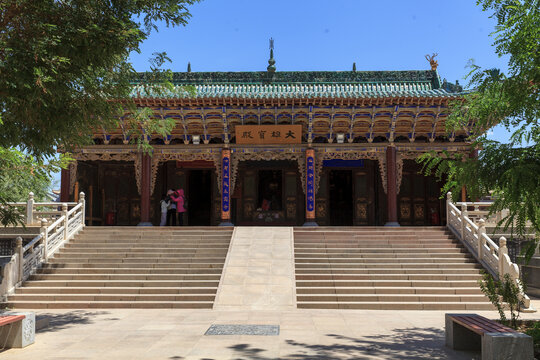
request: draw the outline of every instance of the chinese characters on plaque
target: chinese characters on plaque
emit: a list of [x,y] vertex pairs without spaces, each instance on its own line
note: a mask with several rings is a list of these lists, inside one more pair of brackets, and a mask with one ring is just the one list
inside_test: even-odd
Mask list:
[[222,211],[224,214],[228,214],[230,210],[230,155],[229,153],[222,157]]
[[314,188],[315,190],[314,181],[314,155],[308,150],[306,157],[306,164],[307,168],[306,174],[307,178],[306,187],[306,200],[307,212],[308,218],[314,217],[315,201],[314,197],[315,195]]
[[302,129],[302,125],[237,125],[235,128],[236,144],[301,144]]

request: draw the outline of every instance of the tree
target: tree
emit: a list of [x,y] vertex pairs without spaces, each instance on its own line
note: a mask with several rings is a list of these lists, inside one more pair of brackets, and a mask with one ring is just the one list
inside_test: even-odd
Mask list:
[[50,183],[51,173],[56,171],[65,165],[70,158],[63,156],[58,159],[53,159],[47,162],[35,158],[16,149],[7,149],[0,147],[0,205],[0,224],[5,226],[22,224],[21,213],[14,207],[8,205],[9,202],[15,202],[26,201],[28,196],[29,191],[34,192],[36,201],[41,201],[45,200],[50,189]]
[[[17,192],[42,189],[49,183],[51,172],[66,166],[68,157],[54,160],[58,148],[67,151],[79,145],[89,144],[96,129],[118,128],[120,121],[126,130],[145,149],[149,146],[143,134],[156,133],[164,135],[170,132],[175,122],[171,119],[155,119],[149,109],[136,107],[130,99],[131,82],[137,75],[127,58],[132,51],[139,52],[139,46],[161,22],[168,26],[185,25],[190,16],[187,7],[199,1],[193,0],[0,0],[0,223],[6,225],[20,222],[17,210],[5,204],[19,199]],[[168,59],[165,53],[156,53],[150,64],[151,71],[146,74],[144,85],[158,92],[172,90],[172,72],[160,69]]]
[[[469,85],[473,90],[464,95],[462,99],[450,104],[451,110],[447,124],[450,130],[457,128],[471,128],[471,152],[480,149],[479,157],[460,156],[448,157],[444,159],[427,156],[420,159],[428,173],[434,171],[440,176],[445,175],[447,180],[443,192],[451,191],[456,197],[464,184],[469,196],[473,199],[492,192],[496,199],[490,211],[494,212],[509,208],[509,214],[499,225],[522,237],[530,230],[527,221],[531,223],[537,239],[540,232],[540,126],[538,122],[540,106],[539,92],[540,80],[540,5],[538,0],[477,0],[478,4],[498,21],[493,34],[495,51],[498,56],[509,56],[507,75],[499,69],[484,69],[471,62],[471,71],[468,75]],[[486,139],[486,130],[498,124],[503,126],[512,134],[509,144]]]
[[[139,46],[157,26],[161,21],[168,26],[185,25],[190,14],[186,8],[199,0],[61,0],[0,0],[0,117],[4,120],[0,127],[0,146],[8,148],[17,146],[28,153],[38,156],[53,156],[59,146],[69,150],[73,145],[90,143],[93,130],[118,126],[119,116],[124,116],[127,110],[131,115],[122,120],[130,122],[126,128],[134,130],[145,130],[144,125],[153,131],[166,132],[173,125],[168,121],[147,122],[151,115],[143,109],[136,109],[129,100],[131,81],[135,76],[135,71],[127,59],[132,51],[139,52]],[[170,71],[161,71],[160,67],[166,59],[165,54],[158,54],[147,79],[148,86],[158,83],[168,85],[166,81],[171,75]]]

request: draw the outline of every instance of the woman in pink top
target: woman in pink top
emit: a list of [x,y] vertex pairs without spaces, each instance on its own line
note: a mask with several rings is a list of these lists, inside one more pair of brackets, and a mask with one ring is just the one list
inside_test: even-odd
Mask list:
[[173,201],[176,202],[176,209],[178,217],[178,222],[179,226],[183,226],[183,215],[186,210],[184,206],[185,201],[184,190],[180,188],[180,189],[177,190],[170,196]]

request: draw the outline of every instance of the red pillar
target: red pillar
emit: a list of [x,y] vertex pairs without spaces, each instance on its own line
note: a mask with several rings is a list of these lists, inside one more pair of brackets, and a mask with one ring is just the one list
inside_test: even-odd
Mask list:
[[140,203],[141,218],[139,226],[152,226],[152,223],[150,221],[150,195],[151,173],[151,159],[150,155],[144,153],[140,155],[142,157],[141,162],[141,171],[140,175],[141,177],[140,182],[141,186]]
[[60,198],[60,202],[69,202],[69,198],[70,178],[70,172],[69,168],[65,169],[61,169],[61,181]]
[[387,222],[384,226],[399,226],[397,212],[397,181],[396,150],[395,146],[391,145],[386,148],[386,155],[387,189]]

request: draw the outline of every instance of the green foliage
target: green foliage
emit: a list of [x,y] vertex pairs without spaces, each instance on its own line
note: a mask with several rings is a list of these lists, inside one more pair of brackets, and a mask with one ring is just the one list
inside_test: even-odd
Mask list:
[[20,211],[6,203],[13,202],[25,202],[28,198],[28,192],[34,192],[36,201],[45,201],[47,198],[47,194],[50,189],[51,173],[58,171],[61,167],[65,167],[70,158],[63,155],[58,159],[54,159],[46,163],[22,152],[13,148],[9,149],[0,147],[0,205],[0,224],[5,226],[22,224]]
[[537,321],[533,323],[533,324],[529,329],[525,331],[525,333],[533,338],[534,348],[535,346],[536,351],[540,351],[540,322]]
[[[432,153],[418,160],[424,164],[424,171],[428,173],[434,172],[446,181],[443,192],[452,191],[456,197],[464,184],[471,199],[490,194],[495,195],[495,202],[490,211],[494,212],[509,208],[509,215],[498,225],[522,237],[531,231],[536,233],[536,245],[540,231],[540,125],[538,121],[540,108],[540,5],[538,0],[480,0],[476,1],[498,21],[493,35],[495,51],[499,56],[509,56],[508,71],[507,75],[498,69],[483,69],[474,63],[470,63],[469,86],[475,89],[450,105],[451,110],[447,123],[448,131],[464,128],[470,130],[471,154],[479,150],[479,156],[448,156],[444,159],[436,158]],[[488,140],[484,133],[497,124],[504,126],[512,135],[508,144]],[[527,226],[527,221],[531,221],[532,229]]]
[[[41,0],[0,0],[0,117],[5,121],[0,127],[0,146],[7,148],[17,147],[36,156],[53,156],[57,148],[70,149],[73,145],[89,144],[93,130],[118,127],[120,116],[127,123],[120,123],[134,133],[149,130],[130,120],[140,120],[142,116],[150,123],[149,113],[138,113],[129,97],[132,79],[137,75],[128,60],[131,51],[140,52],[139,45],[153,31],[157,30],[157,23],[162,22],[169,26],[185,25],[190,15],[186,8],[199,0],[127,0],[109,1],[67,0],[63,1]],[[148,86],[159,84],[165,87],[170,86],[171,73],[159,68],[167,59],[165,54],[155,54]],[[170,122],[154,118],[158,128],[171,129]]]
[[[511,278],[509,274],[505,274],[503,279],[495,280],[491,274],[484,272],[479,283],[481,290],[489,299],[492,304],[496,307],[500,317],[501,322],[510,326],[515,329],[517,329],[517,323],[520,313],[520,289],[516,282]],[[505,313],[505,308],[509,309],[511,317],[509,322],[507,319]]]

